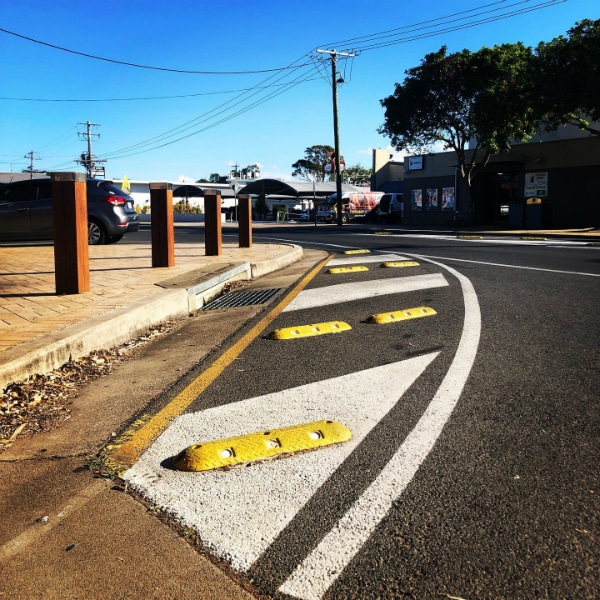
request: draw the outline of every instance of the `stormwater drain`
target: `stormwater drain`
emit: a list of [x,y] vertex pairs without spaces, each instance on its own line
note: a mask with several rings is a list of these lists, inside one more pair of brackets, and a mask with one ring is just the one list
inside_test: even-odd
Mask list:
[[282,288],[277,288],[273,289],[269,289],[252,291],[238,292],[226,294],[212,301],[204,306],[202,310],[210,310],[233,307],[259,305],[267,302],[280,292]]

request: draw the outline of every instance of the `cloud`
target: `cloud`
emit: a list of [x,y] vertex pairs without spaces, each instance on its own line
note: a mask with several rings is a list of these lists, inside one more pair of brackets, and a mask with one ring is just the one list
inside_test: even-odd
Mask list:
[[180,175],[177,180],[180,183],[193,183],[197,180],[193,178],[185,175]]

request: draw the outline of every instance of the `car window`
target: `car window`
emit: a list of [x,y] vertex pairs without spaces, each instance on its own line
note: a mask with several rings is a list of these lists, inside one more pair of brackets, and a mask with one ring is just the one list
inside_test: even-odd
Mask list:
[[51,181],[44,181],[39,183],[37,190],[37,199],[47,199],[52,198],[52,186]]
[[118,196],[127,197],[127,194],[120,188],[112,183],[106,182],[101,182],[98,187],[104,191]]
[[7,186],[2,192],[2,198],[4,202],[13,202],[32,201],[36,199],[37,193],[37,184],[32,181],[27,181],[23,182],[18,182]]

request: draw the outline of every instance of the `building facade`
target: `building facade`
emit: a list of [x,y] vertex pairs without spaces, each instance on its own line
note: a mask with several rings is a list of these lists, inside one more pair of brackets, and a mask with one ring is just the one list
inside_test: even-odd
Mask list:
[[[414,225],[447,225],[453,223],[480,226],[500,226],[512,228],[583,228],[600,226],[600,136],[579,133],[571,138],[561,130],[560,134],[538,136],[528,143],[514,144],[508,154],[493,156],[487,165],[473,178],[470,198],[458,175],[456,153],[452,151],[405,158],[403,171],[404,185],[404,223]],[[376,189],[383,189],[386,166],[380,168],[380,178]],[[397,163],[392,163],[390,170],[397,169]]]

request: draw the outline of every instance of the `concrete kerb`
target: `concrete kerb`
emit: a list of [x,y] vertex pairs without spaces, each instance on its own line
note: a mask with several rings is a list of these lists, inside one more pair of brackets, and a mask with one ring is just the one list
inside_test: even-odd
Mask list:
[[290,265],[302,258],[303,252],[300,246],[292,245],[291,251],[282,256],[271,259],[238,265],[219,276],[186,288],[170,290],[159,290],[156,295],[142,305],[126,305],[103,314],[99,315],[2,352],[3,363],[0,367],[0,390],[15,381],[21,381],[34,374],[44,374],[60,367],[71,359],[75,359],[97,350],[107,349],[123,344],[161,322],[184,316],[198,309],[217,296],[229,281],[244,280],[261,276]]
[[124,343],[142,333],[158,323],[185,315],[188,311],[188,298],[186,289],[180,290],[164,290],[159,296],[140,306],[125,306],[46,335],[3,352],[4,363],[0,368],[0,389],[4,389],[10,382],[21,381],[34,374],[44,374],[58,368],[71,358],[75,359],[94,351],[114,347]]

